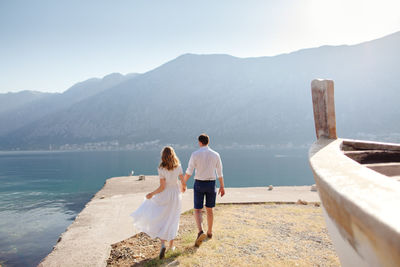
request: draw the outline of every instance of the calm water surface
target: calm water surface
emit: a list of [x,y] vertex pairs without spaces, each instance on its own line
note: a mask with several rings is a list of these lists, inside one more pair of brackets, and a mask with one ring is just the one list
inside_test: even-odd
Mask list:
[[[60,236],[94,194],[102,187],[106,179],[115,176],[127,176],[131,170],[135,170],[135,174],[153,175],[157,173],[157,165],[159,161],[159,151],[76,152],[0,152],[0,264],[6,266],[35,266],[50,252]],[[237,150],[227,149],[219,151],[223,162],[226,187],[240,187],[276,185],[309,185],[314,183],[308,163],[307,149],[261,150]],[[184,170],[192,150],[178,150],[176,154],[180,157]],[[187,187],[192,187],[192,178]]]

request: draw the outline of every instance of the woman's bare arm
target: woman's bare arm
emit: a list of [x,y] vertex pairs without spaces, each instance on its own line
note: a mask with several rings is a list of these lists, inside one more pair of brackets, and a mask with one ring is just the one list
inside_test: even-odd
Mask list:
[[179,176],[181,184],[180,182],[180,189],[182,193],[185,192],[184,183],[184,179],[183,181],[184,177],[183,174],[180,174]]
[[156,190],[152,192],[147,194],[146,197],[148,199],[150,199],[155,195],[162,192],[163,191],[164,191],[166,184],[166,179],[160,177],[160,185]]

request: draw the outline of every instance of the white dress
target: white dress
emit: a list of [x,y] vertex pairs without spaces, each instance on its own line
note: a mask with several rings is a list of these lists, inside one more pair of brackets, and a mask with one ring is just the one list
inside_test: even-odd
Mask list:
[[158,168],[159,178],[166,178],[166,185],[164,191],[155,195],[150,199],[145,199],[138,209],[131,214],[134,221],[134,226],[139,232],[143,232],[147,234],[152,238],[158,238],[169,241],[175,239],[179,228],[179,222],[181,211],[181,205],[182,195],[180,191],[178,176],[183,173],[181,165],[180,165],[174,169],[169,171],[163,168]]

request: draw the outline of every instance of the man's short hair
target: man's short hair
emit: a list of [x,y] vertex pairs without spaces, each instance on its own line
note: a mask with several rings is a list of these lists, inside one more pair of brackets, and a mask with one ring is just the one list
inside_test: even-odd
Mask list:
[[202,134],[198,137],[198,141],[202,143],[204,145],[208,145],[209,143],[209,136],[206,134],[204,133]]

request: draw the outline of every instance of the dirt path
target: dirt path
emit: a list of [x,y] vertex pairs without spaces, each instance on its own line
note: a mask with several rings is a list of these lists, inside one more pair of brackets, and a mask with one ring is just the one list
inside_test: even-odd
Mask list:
[[197,234],[193,217],[190,211],[181,216],[179,235],[176,241],[177,249],[173,252],[167,252],[165,260],[158,260],[160,244],[159,240],[151,240],[146,234],[141,233],[113,245],[107,266],[164,266],[168,265],[193,266],[341,266],[326,230],[321,208],[313,205],[275,204],[253,204],[251,205],[218,205],[215,210],[214,234],[213,239],[205,241],[199,249],[194,248],[193,244]]

